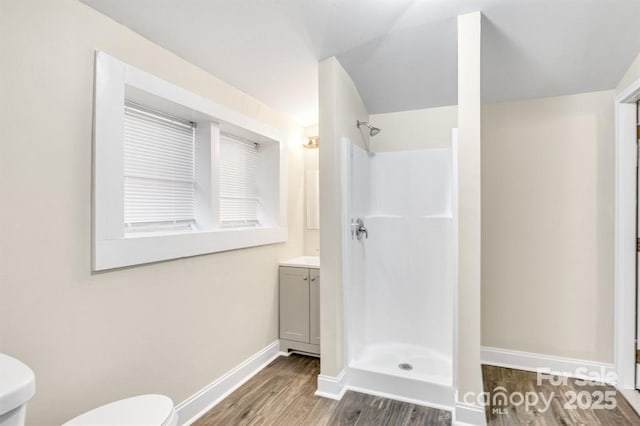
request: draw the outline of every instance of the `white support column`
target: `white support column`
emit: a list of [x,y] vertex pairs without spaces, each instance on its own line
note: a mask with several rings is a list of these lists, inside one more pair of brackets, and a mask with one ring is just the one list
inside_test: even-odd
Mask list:
[[483,391],[480,360],[481,332],[480,322],[481,268],[481,96],[481,24],[482,16],[479,11],[458,17],[458,161],[459,199],[458,242],[459,253],[458,270],[456,376],[457,395],[455,421],[473,424],[485,424],[484,409],[476,403],[478,395]]

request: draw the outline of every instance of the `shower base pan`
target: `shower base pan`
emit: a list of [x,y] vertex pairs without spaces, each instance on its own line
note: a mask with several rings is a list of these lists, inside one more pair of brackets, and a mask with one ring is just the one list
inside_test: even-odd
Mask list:
[[395,343],[379,343],[365,346],[359,353],[356,359],[352,360],[349,364],[348,376],[349,388],[363,392],[432,407],[453,410],[455,393],[452,384],[452,364],[451,359],[435,351],[417,346]]

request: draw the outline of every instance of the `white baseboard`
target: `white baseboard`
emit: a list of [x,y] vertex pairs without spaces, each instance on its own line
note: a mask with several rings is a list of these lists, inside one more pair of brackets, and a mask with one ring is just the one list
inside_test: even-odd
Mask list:
[[474,405],[457,402],[455,408],[453,415],[453,425],[462,426],[470,425],[477,426],[482,426],[486,425],[485,408]]
[[613,364],[540,354],[496,348],[482,346],[481,349],[481,361],[483,364],[516,369],[535,372],[540,371],[545,369],[550,370],[553,374],[575,378],[593,380],[611,384],[615,384],[615,369]]
[[279,351],[279,341],[275,341],[270,344],[199,391],[176,406],[180,426],[186,426],[190,425],[261,370],[276,358],[282,354]]
[[340,400],[346,391],[346,370],[343,369],[337,377],[329,376],[320,374],[317,379],[318,387],[317,391],[314,394],[318,396],[336,400]]

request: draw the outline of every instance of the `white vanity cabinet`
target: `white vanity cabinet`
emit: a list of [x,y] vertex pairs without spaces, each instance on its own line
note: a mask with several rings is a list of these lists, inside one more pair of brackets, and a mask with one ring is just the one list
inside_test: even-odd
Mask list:
[[281,350],[285,352],[293,350],[316,354],[320,354],[320,314],[319,293],[320,283],[319,264],[308,261],[311,257],[293,259],[287,262],[282,262],[279,271],[279,334]]

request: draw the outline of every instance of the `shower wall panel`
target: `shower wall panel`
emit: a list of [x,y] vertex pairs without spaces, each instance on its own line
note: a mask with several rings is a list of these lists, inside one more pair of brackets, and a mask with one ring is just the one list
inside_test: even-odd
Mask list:
[[453,342],[454,226],[452,211],[452,155],[450,149],[437,149],[369,154],[354,145],[351,149],[350,215],[354,218],[363,218],[370,238],[351,241],[350,278],[347,293],[347,328],[349,359],[356,362],[375,357],[376,348],[406,352],[414,352],[422,357],[451,359]]

